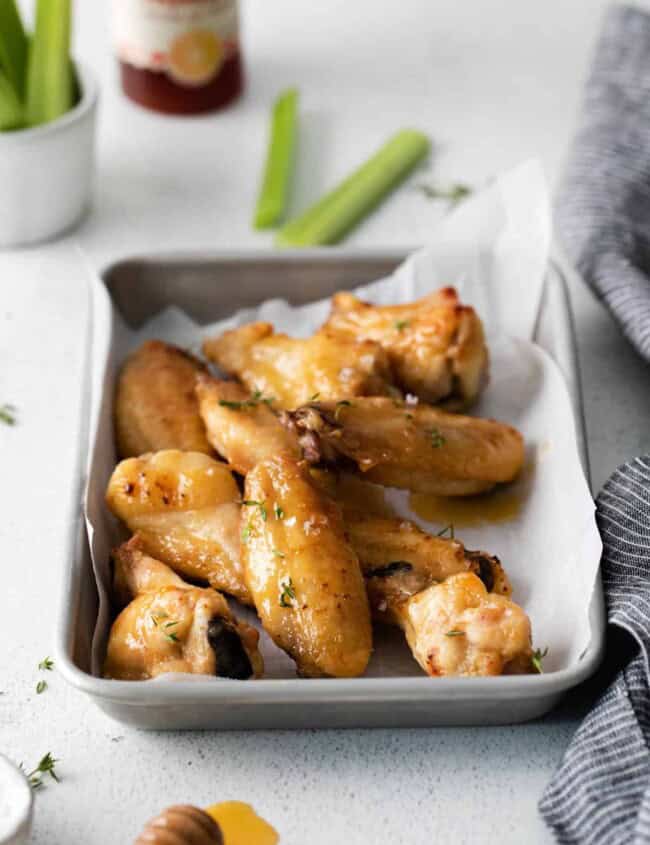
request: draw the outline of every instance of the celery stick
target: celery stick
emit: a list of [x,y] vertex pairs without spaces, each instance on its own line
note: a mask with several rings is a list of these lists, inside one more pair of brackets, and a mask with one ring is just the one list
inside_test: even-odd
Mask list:
[[19,128],[24,124],[24,109],[16,91],[5,73],[0,70],[0,131],[11,130]]
[[257,203],[254,224],[257,229],[269,228],[280,221],[286,209],[292,173],[296,133],[298,94],[297,89],[288,89],[278,96],[273,106],[269,144],[263,180]]
[[0,65],[21,101],[25,95],[25,84],[28,48],[27,37],[17,8],[14,0],[0,0]]
[[27,120],[30,125],[38,125],[56,119],[71,109],[74,103],[74,88],[70,54],[71,0],[37,0],[36,15],[36,23],[28,65],[27,90]]
[[397,186],[430,150],[430,141],[426,136],[416,130],[402,130],[395,135],[375,154],[338,186],[300,216],[289,222],[278,232],[275,243],[279,246],[315,246],[335,243],[340,240],[384,199],[387,194]]

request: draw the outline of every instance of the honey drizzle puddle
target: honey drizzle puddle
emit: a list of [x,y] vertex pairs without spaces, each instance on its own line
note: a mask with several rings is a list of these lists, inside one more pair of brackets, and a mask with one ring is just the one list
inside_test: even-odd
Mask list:
[[493,491],[475,496],[450,498],[426,494],[412,493],[409,498],[409,505],[413,512],[426,521],[459,527],[477,527],[488,523],[495,524],[510,522],[518,517],[527,498],[534,472],[534,461],[528,460],[518,480],[510,484],[498,487]]

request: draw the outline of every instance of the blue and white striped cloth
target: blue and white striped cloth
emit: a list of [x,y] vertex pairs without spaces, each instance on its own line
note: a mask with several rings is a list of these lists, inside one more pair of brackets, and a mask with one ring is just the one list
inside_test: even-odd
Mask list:
[[[640,845],[650,840],[650,454],[619,467],[597,498],[597,518],[603,541],[602,573],[609,621],[608,645],[619,669],[616,677],[577,731],[558,770],[541,799],[540,812],[560,843],[579,845]],[[558,236],[584,279],[605,303],[640,355],[650,361],[650,16],[638,9],[618,5],[608,11],[586,88],[581,119],[557,205]]]
[[583,845],[639,845],[650,842],[650,700],[649,667],[650,645],[650,454],[621,466],[605,485],[597,500],[597,518],[604,545],[602,574],[610,625],[629,633],[635,654],[594,707],[576,733],[555,776],[547,788],[540,803],[540,811],[547,824],[552,827],[559,842]]
[[650,15],[629,6],[614,6],[607,12],[583,99],[583,109],[556,208],[557,233],[567,253],[582,276],[609,308],[628,338],[643,357],[650,359]]

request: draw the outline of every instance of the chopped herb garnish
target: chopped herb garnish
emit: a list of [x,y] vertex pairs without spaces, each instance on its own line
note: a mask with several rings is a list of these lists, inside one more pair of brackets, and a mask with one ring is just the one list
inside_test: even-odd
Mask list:
[[0,406],[0,421],[8,425],[12,426],[16,424],[16,407],[8,403],[6,403]]
[[244,506],[251,507],[258,507],[260,510],[260,514],[263,521],[266,521],[268,516],[266,507],[265,502],[261,502],[254,500],[243,500],[242,503]]
[[443,446],[446,441],[438,429],[434,429],[430,432],[431,440],[431,445],[435,448],[439,448]]
[[166,639],[171,642],[175,643],[179,642],[179,639],[177,634],[173,632],[172,632],[165,635]]
[[338,421],[341,410],[345,407],[351,407],[352,403],[347,400],[341,400],[336,403],[334,418]]
[[58,782],[60,782],[55,770],[55,764],[60,761],[52,757],[52,755],[49,751],[39,762],[36,768],[29,772],[25,772],[22,763],[20,766],[21,771],[23,771],[32,789],[37,789],[43,786],[41,775],[45,774],[49,774],[52,779]]
[[166,623],[162,626],[166,629],[177,625],[180,623],[177,621],[171,621]]
[[465,632],[461,630],[455,629],[453,629],[447,632],[446,632],[445,636],[450,637],[454,637],[465,636]]
[[537,673],[542,674],[543,672],[543,660],[547,655],[549,650],[547,646],[543,651],[540,649],[536,649],[533,653],[531,658],[531,662],[533,667]]
[[455,539],[454,524],[449,524],[436,534],[437,537],[444,537],[447,533],[450,539]]
[[284,558],[286,557],[285,553],[284,553],[277,549],[273,549],[273,555],[279,558]]
[[242,529],[241,538],[242,542],[246,543],[248,540],[250,536],[251,532],[251,523],[249,523]]
[[399,331],[401,331],[410,326],[410,321],[408,320],[396,320],[394,324],[395,329]]
[[43,693],[47,688],[47,682],[43,680],[41,680],[37,683],[36,688],[36,693],[39,694]]
[[261,403],[269,405],[275,401],[275,397],[264,397],[261,391],[255,390],[249,399],[241,401],[234,401],[222,399],[218,401],[218,405],[234,410],[239,410],[254,407]]
[[276,503],[274,505],[274,512],[276,519],[281,520],[285,517],[285,513],[281,506]]
[[394,561],[384,566],[372,569],[365,572],[365,577],[388,577],[400,572],[405,572],[413,570],[413,566],[410,562],[399,560],[398,561]]
[[453,206],[467,198],[474,191],[471,187],[463,183],[455,183],[447,188],[442,188],[437,186],[425,184],[421,184],[419,188],[429,199],[436,199],[445,200]]
[[280,586],[282,590],[279,603],[281,607],[293,607],[292,601],[296,598],[294,587],[290,577],[287,582],[281,582]]
[[49,656],[44,659],[38,664],[38,669],[42,671],[52,671],[54,664],[54,662]]
[[316,392],[311,396],[309,397],[309,401],[316,401],[320,396],[320,392]]

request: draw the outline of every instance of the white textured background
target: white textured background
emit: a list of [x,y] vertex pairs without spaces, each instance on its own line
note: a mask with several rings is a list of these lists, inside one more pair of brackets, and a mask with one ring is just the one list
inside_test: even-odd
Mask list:
[[[34,841],[46,845],[129,843],[148,817],[170,802],[206,803],[231,797],[251,801],[281,831],[283,845],[394,843],[538,843],[551,841],[536,813],[536,802],[576,726],[583,704],[578,696],[541,723],[513,728],[229,734],[144,734],[113,724],[52,672],[47,692],[36,697],[37,664],[49,651],[63,555],[67,507],[73,489],[85,316],[84,293],[75,281],[54,278],[45,286],[13,273],[5,255],[0,280],[0,401],[18,405],[20,424],[14,428],[0,427],[0,561],[3,569],[0,596],[0,749],[29,765],[50,749],[60,760],[61,782],[38,794]],[[248,91],[241,103],[220,115],[188,120],[161,118],[131,106],[119,95],[108,40],[106,2],[77,0],[77,51],[102,78],[96,207],[81,231],[82,241],[99,266],[123,254],[167,248],[265,246],[269,238],[250,232],[249,223],[265,139],[268,108],[273,94],[286,85],[299,85],[302,95],[301,157],[294,205],[301,208],[402,125],[418,125],[437,140],[431,180],[480,182],[530,155],[540,155],[552,183],[559,177],[602,8],[602,1],[456,0],[332,0],[319,4],[274,0],[244,0]],[[648,448],[650,408],[648,373],[589,294],[574,279],[572,292],[577,315],[594,483],[597,488],[619,462]],[[423,240],[438,211],[408,186],[351,237],[348,244],[407,245]],[[46,246],[33,259],[48,256]]]

